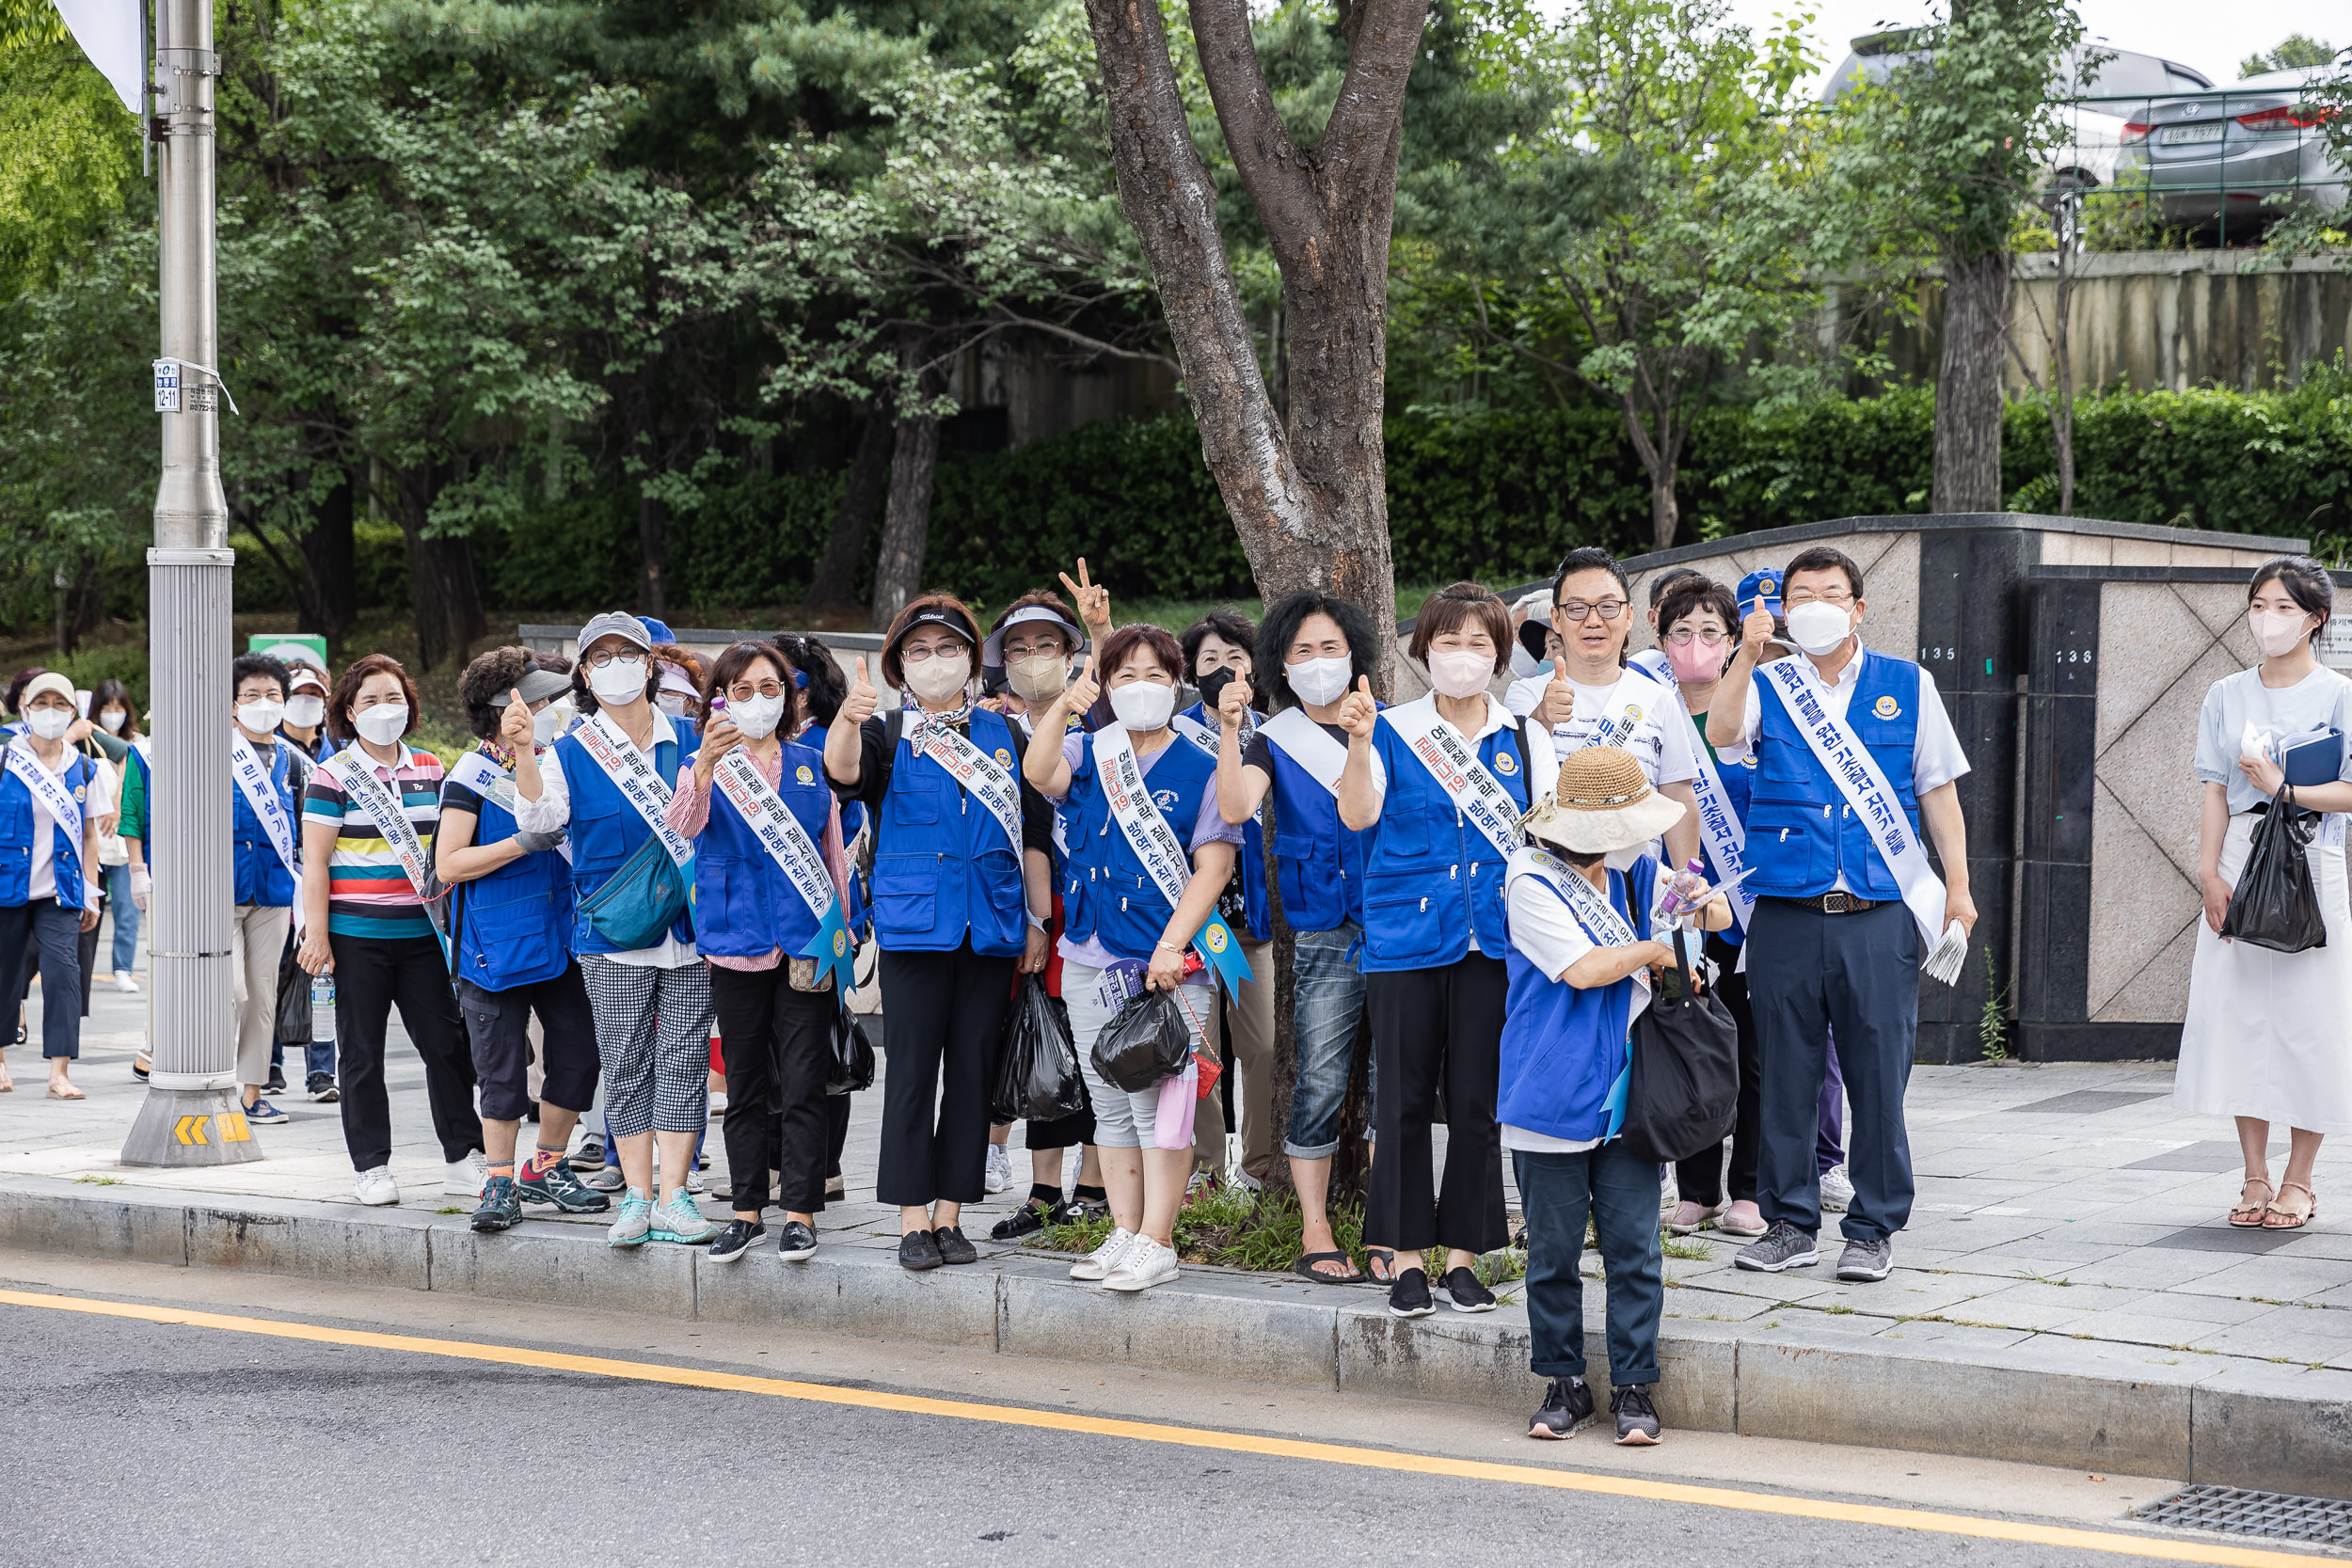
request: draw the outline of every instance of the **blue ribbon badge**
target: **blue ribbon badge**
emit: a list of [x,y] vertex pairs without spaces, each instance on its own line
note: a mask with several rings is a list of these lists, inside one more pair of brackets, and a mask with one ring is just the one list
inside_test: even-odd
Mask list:
[[1193,940],[1193,945],[1208,966],[1223,982],[1229,995],[1237,998],[1239,985],[1254,979],[1254,973],[1241,952],[1238,941],[1221,915],[1213,913]]
[[837,998],[842,1006],[847,1006],[854,974],[850,939],[843,918],[841,900],[835,895],[818,925],[818,931],[800,955],[817,958],[818,974],[834,973]]

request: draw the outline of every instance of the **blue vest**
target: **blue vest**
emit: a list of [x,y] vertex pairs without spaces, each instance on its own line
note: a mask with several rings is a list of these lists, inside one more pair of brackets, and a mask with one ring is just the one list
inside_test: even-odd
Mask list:
[[[1067,801],[1071,822],[1068,863],[1064,878],[1064,930],[1075,942],[1094,939],[1119,957],[1148,961],[1175,911],[1133,848],[1111,812],[1102,785],[1089,736],[1073,774]],[[1214,788],[1215,762],[1179,735],[1152,761],[1144,784],[1168,825],[1187,847],[1207,793]]]
[[[0,907],[21,907],[29,901],[34,807],[30,788],[0,766]],[[79,859],[81,842],[69,836],[63,826],[53,822],[51,831],[56,900],[61,907],[83,909],[84,887]],[[88,789],[96,775],[88,758],[69,749],[61,781],[88,812]],[[28,745],[20,727],[10,744]]]
[[[1387,788],[1380,818],[1366,833],[1361,921],[1365,939],[1361,971],[1368,973],[1443,967],[1467,956],[1473,932],[1483,954],[1500,956],[1508,944],[1503,907],[1505,856],[1484,833],[1467,824],[1416,753],[1389,722],[1375,726],[1374,746],[1386,769]],[[1522,811],[1529,800],[1516,724],[1488,734],[1476,747],[1479,759]]]
[[[731,802],[713,785],[707,823],[697,844],[695,909],[699,951],[711,956],[759,958],[780,948],[787,958],[800,955],[817,932],[818,919]],[[815,846],[820,846],[831,811],[832,791],[824,780],[821,754],[804,745],[784,743],[778,795]]]
[[[569,837],[573,849],[572,877],[575,902],[586,901],[652,833],[652,830],[574,735],[565,735],[551,748],[561,760],[571,800]],[[574,917],[572,949],[580,955],[612,953],[618,950],[587,921]],[[674,738],[657,745],[652,767],[665,784],[674,784],[677,775],[679,750]],[[695,941],[691,905],[671,927],[671,935],[683,942]]]
[[[994,957],[1018,955],[1025,945],[1027,924],[1020,858],[993,812],[970,799],[944,767],[917,753],[902,732],[895,752],[888,787],[879,814],[872,889],[878,943],[883,951],[955,951],[968,939],[977,955]],[[1025,745],[1005,718],[983,708],[971,714],[969,738],[1018,782]]]
[[[1756,868],[1747,885],[1760,896],[1809,897],[1831,892],[1842,874],[1848,890],[1861,897],[1886,901],[1900,898],[1899,888],[1863,823],[1814,753],[1777,692],[1762,689],[1765,676],[1756,673],[1762,718],[1748,819],[1747,862]],[[1846,729],[1869,751],[1891,784],[1916,837],[1920,827],[1912,773],[1921,685],[1918,665],[1866,651],[1845,719]]]
[[[573,872],[558,849],[527,852],[482,878],[457,885],[456,975],[487,991],[500,991],[547,980],[563,974],[572,961],[568,940],[575,917]],[[473,844],[481,846],[499,844],[518,832],[515,817],[491,796],[483,795]]]
[[1274,765],[1270,793],[1276,809],[1275,851],[1284,916],[1295,931],[1326,931],[1360,920],[1366,847],[1373,830],[1351,832],[1340,821],[1335,796],[1271,738],[1267,746]]
[[[1271,904],[1267,889],[1267,866],[1262,820],[1255,816],[1243,824],[1239,859],[1243,880],[1246,932],[1240,933],[1247,941],[1263,942],[1272,938]],[[1207,713],[1204,705],[1197,702],[1184,714],[1216,734],[1221,734],[1216,716]],[[1300,926],[1293,918],[1294,929],[1316,929]]]
[[[1534,1132],[1568,1140],[1598,1139],[1608,1132],[1610,1092],[1627,1065],[1634,983],[1629,977],[1603,987],[1579,988],[1541,972],[1513,945],[1505,954],[1508,981],[1506,1014],[1501,1039],[1497,1121]],[[1609,870],[1609,901],[1641,937],[1645,937],[1657,862],[1645,854],[1629,871]],[[1556,890],[1544,883],[1538,896],[1558,896]]]
[[[229,786],[232,808],[233,904],[283,907],[293,903],[296,879],[294,873],[284,864],[244,792],[231,778]],[[300,807],[291,784],[293,741],[280,738],[273,750],[269,783],[278,796],[291,832],[298,837],[300,831]]]
[[[1745,827],[1749,816],[1756,769],[1754,752],[1740,762],[1728,761],[1713,753],[1704,736],[1704,715],[1700,715],[1694,728],[1693,748],[1706,750],[1714,760],[1715,769],[1734,816]],[[1737,901],[1727,900],[1732,906],[1733,923],[1720,936],[1726,944],[1736,947],[1744,944],[1745,928],[1739,917]],[[1708,874],[1711,880],[1713,874],[1710,861]]]
[[[868,915],[868,900],[863,877],[853,858],[850,867],[849,884],[844,913],[845,923],[853,933],[864,933]],[[842,838],[845,847],[853,845],[866,819],[866,806],[861,801],[842,801],[839,808]],[[811,725],[803,732],[798,744],[822,754],[828,733],[828,726]],[[818,775],[821,782],[824,776],[820,766]]]

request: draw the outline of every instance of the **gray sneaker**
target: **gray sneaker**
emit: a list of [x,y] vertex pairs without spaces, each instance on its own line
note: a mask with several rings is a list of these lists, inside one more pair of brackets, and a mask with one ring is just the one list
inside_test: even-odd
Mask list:
[[1792,1267],[1811,1266],[1820,1260],[1815,1237],[1784,1221],[1770,1224],[1763,1237],[1734,1254],[1736,1267],[1756,1272],[1778,1273]]
[[1886,1239],[1867,1240],[1848,1240],[1835,1274],[1840,1281],[1871,1282],[1885,1280],[1891,1271],[1891,1241]]
[[688,1244],[707,1243],[724,1227],[702,1215],[690,1193],[682,1189],[670,1198],[654,1206],[651,1216],[651,1236],[653,1240]]

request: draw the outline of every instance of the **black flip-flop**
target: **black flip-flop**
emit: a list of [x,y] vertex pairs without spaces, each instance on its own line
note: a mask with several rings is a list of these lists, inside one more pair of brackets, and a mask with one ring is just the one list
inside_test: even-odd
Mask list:
[[1368,1261],[1385,1259],[1391,1268],[1391,1276],[1384,1278],[1378,1274],[1376,1268],[1368,1266],[1363,1275],[1364,1281],[1386,1289],[1395,1284],[1396,1271],[1396,1259],[1392,1249],[1367,1247],[1366,1251]]
[[[1323,1284],[1348,1285],[1361,1283],[1367,1275],[1356,1267],[1343,1249],[1302,1255],[1292,1266],[1292,1272],[1309,1280]],[[1346,1264],[1351,1272],[1343,1275],[1332,1275],[1316,1272],[1313,1264],[1335,1260]]]

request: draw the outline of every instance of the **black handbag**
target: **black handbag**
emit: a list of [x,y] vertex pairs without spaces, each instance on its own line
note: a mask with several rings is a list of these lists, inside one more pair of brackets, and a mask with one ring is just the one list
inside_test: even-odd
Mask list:
[[836,1009],[833,1022],[826,1091],[830,1096],[861,1092],[870,1087],[876,1075],[875,1050],[856,1016],[844,1009]]
[[297,946],[290,941],[282,956],[278,976],[278,995],[275,1037],[279,1044],[307,1046],[314,1040],[310,976],[296,962]]
[[1682,930],[1674,933],[1679,994],[1659,994],[1635,1022],[1630,1035],[1630,1079],[1622,1139],[1625,1150],[1645,1161],[1671,1162],[1690,1158],[1719,1146],[1731,1130],[1736,1116],[1739,1085],[1738,1027],[1723,1002],[1710,990],[1701,994],[1693,982]]
[[2327,933],[2306,852],[2321,817],[2292,813],[2285,801],[2287,787],[2284,783],[2254,829],[2249,855],[2234,888],[2219,934],[2222,938],[2290,955],[2326,945]]

